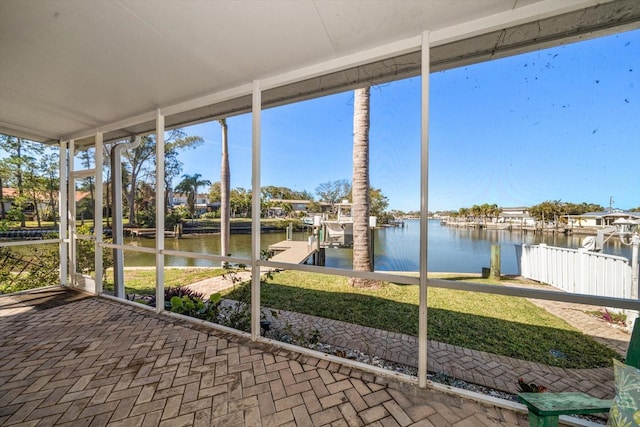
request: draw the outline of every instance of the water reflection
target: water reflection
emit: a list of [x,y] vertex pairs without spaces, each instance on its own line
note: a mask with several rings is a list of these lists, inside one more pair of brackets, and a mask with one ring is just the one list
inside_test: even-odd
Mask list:
[[[504,274],[515,274],[518,270],[514,245],[546,243],[551,246],[579,248],[585,235],[544,234],[524,233],[518,231],[461,229],[441,226],[438,221],[429,221],[428,236],[429,257],[428,262],[429,271],[440,272],[462,272],[479,273],[483,267],[489,266],[491,244],[501,244],[501,269]],[[419,267],[419,220],[405,221],[405,227],[376,229],[374,233],[375,249],[375,269],[383,271],[417,271]],[[166,238],[165,243],[166,249],[220,255],[220,235],[197,235],[180,239]],[[352,249],[328,248],[326,252],[326,266],[348,269],[352,268]],[[233,256],[250,259],[251,236],[246,234],[231,235],[230,251]],[[125,251],[125,266],[153,266],[155,259],[154,255]],[[164,263],[168,266],[212,266],[217,264],[210,261],[167,256]],[[616,238],[612,238],[605,247],[604,252],[630,258],[631,249],[623,245]],[[269,245],[285,240],[285,232],[280,233],[266,233],[261,235],[261,249],[267,249]],[[154,247],[155,243],[154,239],[128,239],[126,243],[138,246]],[[294,240],[306,240],[306,233],[294,233]]]

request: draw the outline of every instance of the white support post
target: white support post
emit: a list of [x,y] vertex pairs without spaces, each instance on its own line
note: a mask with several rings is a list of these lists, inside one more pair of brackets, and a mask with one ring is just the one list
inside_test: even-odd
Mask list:
[[260,199],[261,143],[261,89],[258,81],[254,81],[253,85],[252,106],[252,239],[251,262],[252,273],[251,292],[251,336],[253,341],[257,340],[260,334],[260,267],[257,262],[260,258]]
[[68,228],[69,250],[69,266],[70,286],[77,286],[76,267],[76,212],[75,189],[75,179],[73,174],[74,170],[75,142],[73,139],[69,141],[68,150],[68,204],[67,214],[68,216]]
[[59,218],[59,233],[60,241],[59,246],[60,268],[60,283],[64,286],[68,285],[68,259],[69,249],[67,237],[68,237],[68,183],[71,179],[68,169],[67,146],[67,141],[60,141],[59,148],[59,179],[60,183],[59,190],[59,204],[58,208]]
[[[123,245],[123,217],[122,194],[122,166],[121,161],[122,151],[126,149],[133,149],[139,146],[141,142],[141,136],[137,136],[129,143],[116,144],[111,151],[111,165],[112,187],[113,200],[112,205],[112,235],[113,243],[119,245]],[[114,249],[114,263],[113,267],[114,287],[114,296],[118,298],[125,298],[124,275],[124,254],[122,248]]]
[[422,36],[422,64],[421,75],[422,79],[421,92],[421,156],[420,193],[420,274],[419,297],[418,366],[418,386],[424,388],[427,384],[427,284],[428,262],[428,140],[429,108],[430,58],[430,49],[429,32],[424,32]]
[[95,255],[95,291],[96,295],[100,295],[103,290],[103,250],[102,246],[103,238],[103,151],[103,132],[97,132],[95,138],[95,189],[94,212]]
[[165,206],[164,200],[165,184],[165,141],[164,137],[165,129],[165,119],[160,110],[157,110],[156,119],[156,312],[161,312],[164,308],[164,256],[162,252],[164,251]]

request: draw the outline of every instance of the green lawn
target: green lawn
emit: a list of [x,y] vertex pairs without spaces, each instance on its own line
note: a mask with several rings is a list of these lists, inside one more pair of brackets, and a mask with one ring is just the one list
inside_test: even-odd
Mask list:
[[[612,357],[621,357],[613,351],[581,333],[562,320],[522,298],[435,288],[430,288],[428,294],[428,335],[429,339],[469,348],[551,365],[570,368],[589,368],[610,366]],[[410,285],[386,284],[378,290],[354,289],[347,284],[347,279],[343,277],[289,271],[276,274],[262,286],[261,299],[262,305],[272,308],[299,312],[415,336],[418,332],[418,287]],[[550,354],[549,350],[559,350],[567,356],[563,359],[557,359]],[[475,282],[492,283],[488,280],[459,278]],[[230,292],[226,297],[233,298],[235,292]]]
[[[220,268],[165,268],[165,288],[182,286],[193,283],[208,278],[223,275],[226,271]],[[124,274],[125,288],[125,293],[129,294],[146,295],[155,295],[155,268],[136,269],[129,269],[125,268]],[[104,285],[105,290],[113,291],[113,269],[108,269],[106,277],[106,281]]]
[[[430,288],[428,294],[428,335],[429,339],[478,350],[561,367],[574,368],[590,368],[610,366],[612,357],[621,358],[616,353],[573,328],[569,324],[522,298],[486,294],[436,288]],[[263,306],[313,315],[416,336],[418,332],[418,286],[387,283],[378,290],[357,289],[350,287],[344,277],[289,271],[277,273],[262,285],[261,301]],[[180,286],[225,273],[221,268],[166,268],[165,273],[166,286]],[[147,295],[154,294],[155,273],[154,269],[125,269],[126,292]],[[448,279],[500,285],[489,280],[472,277],[444,275]],[[567,356],[563,359],[554,358],[550,353],[551,349],[559,350]],[[226,293],[226,298],[236,298],[240,289]],[[113,281],[109,271],[108,282]]]

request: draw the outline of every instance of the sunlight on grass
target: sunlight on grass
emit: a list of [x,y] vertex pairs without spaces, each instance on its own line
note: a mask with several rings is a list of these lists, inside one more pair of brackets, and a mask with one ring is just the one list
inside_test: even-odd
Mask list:
[[[428,296],[428,333],[429,339],[478,350],[557,366],[575,368],[591,368],[611,365],[611,357],[621,357],[613,351],[581,333],[564,321],[522,298],[429,287]],[[272,308],[298,312],[357,324],[384,330],[418,336],[418,286],[388,283],[376,290],[358,289],[349,286],[345,277],[332,276],[292,271],[284,271],[276,274],[262,286],[261,299],[262,305]],[[567,356],[563,359],[557,359],[548,352],[553,349],[561,351]],[[463,279],[488,284],[489,279]],[[229,291],[226,296],[234,299],[234,291]]]
[[[611,358],[621,358],[618,354],[575,329],[563,320],[554,316],[523,298],[430,287],[428,291],[428,339],[477,350],[565,368],[593,368],[611,365]],[[262,306],[312,315],[415,336],[418,332],[418,286],[387,283],[375,290],[352,288],[345,277],[290,271],[284,271],[263,282],[261,293]],[[167,287],[182,286],[208,278],[224,274],[225,270],[218,268],[166,268],[165,281]],[[151,269],[125,269],[126,294],[151,295],[155,293],[155,271]],[[430,275],[430,278],[445,278],[500,286],[500,282],[463,275]],[[223,293],[226,298],[237,299],[246,283]],[[549,350],[559,350],[567,356],[562,359],[554,358]],[[108,281],[112,283],[112,271],[108,271]]]

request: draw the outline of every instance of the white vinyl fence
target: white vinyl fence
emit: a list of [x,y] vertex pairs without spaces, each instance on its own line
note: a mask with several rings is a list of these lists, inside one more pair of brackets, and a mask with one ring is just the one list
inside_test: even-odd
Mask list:
[[567,292],[610,297],[631,298],[632,271],[629,260],[623,257],[590,252],[584,249],[572,249],[548,246],[544,244],[534,245],[521,244],[516,246],[517,257],[520,261],[520,274],[524,277],[554,286]]

